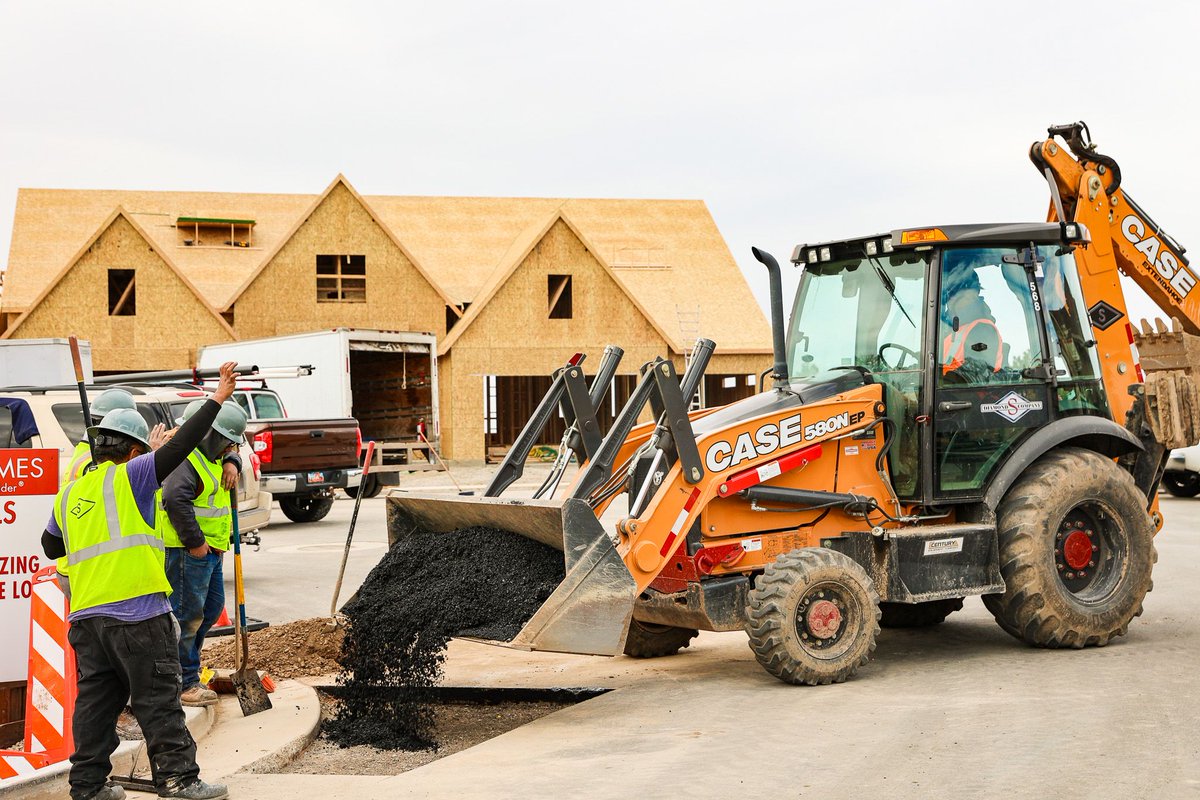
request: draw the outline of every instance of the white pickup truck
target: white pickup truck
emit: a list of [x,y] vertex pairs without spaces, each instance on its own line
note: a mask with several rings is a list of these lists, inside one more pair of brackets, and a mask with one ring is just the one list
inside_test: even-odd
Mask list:
[[[78,388],[72,387],[19,387],[0,390],[0,398],[14,402],[0,404],[0,448],[57,448],[59,453],[60,474],[66,472],[76,443],[85,435]],[[256,531],[269,525],[272,505],[272,494],[260,490],[258,458],[244,441],[240,448],[242,468],[238,491],[239,525],[246,540],[253,540]],[[121,384],[133,395],[139,410],[150,426],[161,423],[173,428],[188,403],[207,394],[203,391],[127,384]],[[32,413],[35,431],[30,432],[27,425],[13,425],[18,415],[17,407],[22,407]],[[89,399],[93,399],[110,386],[88,386]]]

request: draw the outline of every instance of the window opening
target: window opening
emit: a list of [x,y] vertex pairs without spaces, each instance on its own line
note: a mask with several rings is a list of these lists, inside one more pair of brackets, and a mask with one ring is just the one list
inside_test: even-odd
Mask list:
[[108,269],[108,310],[109,316],[136,316],[136,301],[135,270],[129,269]]
[[316,255],[316,289],[318,302],[366,302],[366,280],[365,255]]
[[548,306],[550,319],[572,319],[572,275],[555,275],[548,275]]

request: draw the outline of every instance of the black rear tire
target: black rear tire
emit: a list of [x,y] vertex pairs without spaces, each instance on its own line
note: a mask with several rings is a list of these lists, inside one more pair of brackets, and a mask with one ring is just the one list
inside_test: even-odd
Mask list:
[[1185,471],[1168,471],[1163,474],[1162,484],[1172,496],[1190,498],[1200,494],[1200,473]]
[[383,486],[377,475],[369,474],[362,478],[358,487],[345,487],[344,491],[351,497],[355,499],[361,491],[364,499],[369,499],[377,496],[382,492]]
[[1032,645],[1053,648],[1103,646],[1116,636],[1124,635],[1131,620],[1142,613],[1142,601],[1152,586],[1151,572],[1156,559],[1153,528],[1144,497],[1128,474],[1110,459],[1088,450],[1064,447],[1041,458],[1014,484],[997,509],[1001,571],[1007,587],[1002,594],[984,595],[983,602],[1006,632]]
[[676,654],[679,650],[688,647],[692,639],[698,635],[698,630],[643,622],[632,618],[624,649],[625,655],[636,658],[657,658]]
[[879,630],[879,598],[871,580],[861,566],[845,555],[829,549],[813,547],[794,550],[780,555],[758,576],[748,598],[746,631],[756,658],[766,671],[788,684],[819,685],[843,682],[872,659]]
[[963,598],[953,598],[912,604],[884,602],[880,604],[881,615],[880,624],[883,628],[907,628],[928,627],[942,623],[948,615],[963,608]]
[[286,517],[293,522],[301,523],[314,522],[323,519],[332,509],[334,501],[333,497],[313,496],[293,496],[279,499],[281,509]]

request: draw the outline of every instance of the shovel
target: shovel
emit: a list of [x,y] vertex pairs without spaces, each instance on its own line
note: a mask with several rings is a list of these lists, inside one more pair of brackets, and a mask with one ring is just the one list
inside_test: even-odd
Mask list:
[[[363,494],[360,488],[355,497],[355,502],[338,576],[335,586],[330,608],[330,622],[326,627],[331,630],[335,629],[340,626],[337,616],[337,605],[350,549]],[[362,482],[359,487],[364,486],[372,460],[375,444],[373,440],[368,442],[362,469]]]
[[244,717],[271,709],[272,705],[257,670],[249,666],[247,626],[244,599],[244,592],[238,519],[236,491],[230,491],[230,497],[232,516],[232,537],[234,549],[235,588],[237,607],[237,613],[235,617],[235,639],[241,639],[241,655],[238,668],[230,677]]

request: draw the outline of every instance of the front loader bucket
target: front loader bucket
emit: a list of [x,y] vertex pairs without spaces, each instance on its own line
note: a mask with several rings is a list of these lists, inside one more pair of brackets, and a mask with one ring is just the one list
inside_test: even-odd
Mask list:
[[614,656],[622,652],[637,593],[636,584],[604,528],[588,504],[581,500],[527,500],[406,493],[396,493],[387,498],[389,547],[417,529],[453,534],[456,530],[478,526],[501,529],[564,551],[565,579],[511,641],[490,643],[521,649]]
[[1200,392],[1197,388],[1197,382],[1200,378],[1200,337],[1185,333],[1177,320],[1172,319],[1170,331],[1161,320],[1155,320],[1153,329],[1148,321],[1142,320],[1140,332],[1134,327],[1134,337],[1145,376],[1145,391],[1147,403],[1147,418],[1156,439],[1167,449],[1188,447],[1200,443]]

